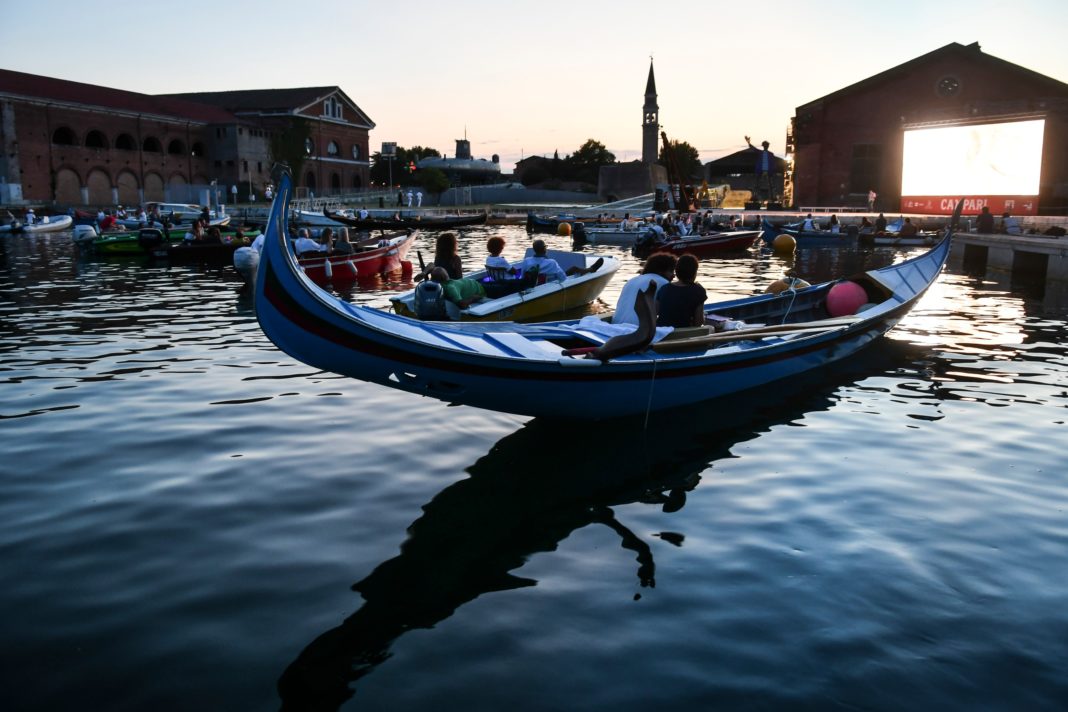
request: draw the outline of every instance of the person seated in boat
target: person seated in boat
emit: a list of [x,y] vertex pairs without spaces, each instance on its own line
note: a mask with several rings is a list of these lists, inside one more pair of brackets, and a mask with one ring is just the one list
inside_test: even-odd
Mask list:
[[840,224],[835,214],[832,214],[830,219],[828,228],[830,233],[835,234],[840,233]]
[[36,223],[36,216],[34,211],[32,207],[27,209],[24,217],[26,225],[32,225]]
[[435,245],[435,253],[433,261],[425,267],[422,277],[428,277],[434,267],[443,267],[451,279],[459,279],[463,277],[463,270],[462,261],[458,254],[458,243],[456,234],[451,232],[444,232],[437,237]]
[[203,224],[198,220],[194,220],[189,229],[184,236],[184,243],[202,242],[204,238],[204,231]]
[[314,240],[310,238],[309,233],[307,228],[298,228],[297,237],[294,243],[294,250],[298,257],[308,254],[310,255],[317,254],[322,252],[320,244]]
[[1022,232],[1019,222],[1015,217],[1011,216],[1010,212],[1007,211],[1003,213],[1000,229],[1000,232],[1006,234],[1020,235]]
[[362,207],[359,211],[358,216],[360,220],[364,220],[368,219],[369,212],[366,207]]
[[627,212],[618,224],[619,231],[625,231],[631,228],[631,222],[629,212]]
[[562,282],[569,276],[583,275],[597,270],[603,263],[603,259],[598,259],[588,268],[576,266],[569,267],[566,271],[561,267],[557,261],[547,256],[547,246],[544,240],[533,240],[532,247],[533,254],[513,266],[523,274],[536,267],[538,276],[545,276],[547,280]]
[[125,219],[128,217],[127,212],[122,205],[118,205],[115,213],[117,219]]
[[468,278],[460,278],[456,279],[450,278],[448,271],[443,267],[434,267],[430,272],[430,280],[442,285],[445,298],[462,309],[468,308],[471,304],[486,299],[486,292],[481,282],[477,280]]
[[657,326],[687,327],[698,326],[705,324],[704,305],[707,298],[707,293],[704,287],[695,281],[699,264],[697,258],[690,254],[685,254],[679,257],[673,273],[677,279],[661,287],[657,293]]
[[802,223],[801,230],[807,232],[819,231],[819,227],[817,221],[814,220],[812,214],[808,213]]
[[912,222],[910,217],[906,217],[902,226],[898,233],[898,237],[913,237],[917,235],[918,231],[916,225]]
[[616,309],[612,317],[612,324],[638,324],[639,320],[635,305],[638,295],[643,292],[651,285],[655,285],[658,291],[673,280],[677,260],[675,256],[667,253],[656,253],[648,258],[641,273],[627,281],[621,290]]
[[355,249],[350,240],[348,228],[344,227],[340,227],[338,232],[338,236],[333,245],[333,254],[353,254]]
[[485,262],[485,268],[488,277],[492,280],[497,281],[508,280],[515,276],[517,270],[512,267],[506,258],[502,257],[501,255],[506,243],[503,237],[494,236],[487,239],[487,251],[490,253]]
[[105,215],[103,219],[99,221],[99,225],[101,232],[119,229],[115,215],[109,213]]
[[324,227],[321,232],[319,239],[320,251],[324,252],[328,254],[332,252],[333,248],[333,230],[329,227]]
[[213,226],[208,229],[204,235],[204,241],[207,243],[215,243],[222,244],[223,241],[220,229],[216,226]]
[[861,223],[859,227],[859,232],[863,234],[867,234],[872,233],[874,229],[873,225],[869,219],[865,216],[864,216]]
[[887,225],[887,220],[883,213],[879,213],[879,214],[875,221],[874,226],[875,233],[885,233]]

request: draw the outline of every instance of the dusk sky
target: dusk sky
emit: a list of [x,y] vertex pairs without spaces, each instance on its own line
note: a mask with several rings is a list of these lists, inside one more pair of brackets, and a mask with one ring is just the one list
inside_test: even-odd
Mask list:
[[763,3],[526,1],[288,2],[228,3],[191,0],[180,3],[50,0],[17,3],[5,1],[0,67],[149,94],[162,93],[337,85],[377,124],[370,135],[372,152],[385,141],[432,147],[451,157],[455,139],[468,136],[476,159],[498,154],[506,173],[524,156],[571,153],[590,137],[601,142],[622,161],[640,158],[642,106],[650,55],[654,57],[661,125],[670,138],[694,145],[706,161],[743,148],[745,134],[782,154],[788,122],[796,107],[952,42],[980,44],[984,52],[1068,83],[1068,54],[1063,44],[1068,25],[1068,3],[1061,0],[879,3],[835,1],[814,3],[773,1]]

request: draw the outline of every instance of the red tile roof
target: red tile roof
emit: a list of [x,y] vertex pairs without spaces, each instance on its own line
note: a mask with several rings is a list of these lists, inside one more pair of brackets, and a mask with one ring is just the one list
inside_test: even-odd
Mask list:
[[188,101],[167,96],[156,96],[8,70],[0,68],[0,93],[29,97],[37,99],[58,101],[102,107],[114,110],[165,116],[205,123],[235,123],[236,119],[233,114],[216,106]]

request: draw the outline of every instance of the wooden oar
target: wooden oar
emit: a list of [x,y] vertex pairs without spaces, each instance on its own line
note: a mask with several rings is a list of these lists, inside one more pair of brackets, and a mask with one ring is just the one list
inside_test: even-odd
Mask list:
[[797,333],[814,333],[843,327],[860,320],[860,316],[845,316],[823,320],[775,325],[707,334],[709,335],[678,339],[667,339],[652,345],[652,349],[657,352],[666,353],[698,349],[705,346],[734,341],[764,338],[768,336],[782,336]]
[[420,267],[420,273],[414,277],[413,281],[418,282],[426,278],[426,266],[421,251],[417,251],[417,255]]

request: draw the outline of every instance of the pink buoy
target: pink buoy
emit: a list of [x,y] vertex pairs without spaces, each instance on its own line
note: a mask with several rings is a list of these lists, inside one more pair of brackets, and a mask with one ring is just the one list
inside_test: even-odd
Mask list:
[[849,281],[843,281],[832,286],[827,295],[826,303],[829,314],[833,317],[852,315],[856,313],[861,306],[868,302],[868,297],[864,289],[857,283]]

